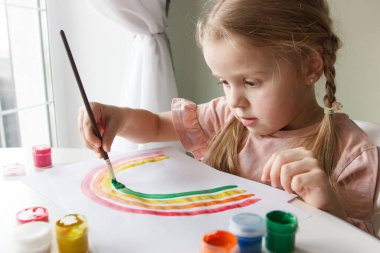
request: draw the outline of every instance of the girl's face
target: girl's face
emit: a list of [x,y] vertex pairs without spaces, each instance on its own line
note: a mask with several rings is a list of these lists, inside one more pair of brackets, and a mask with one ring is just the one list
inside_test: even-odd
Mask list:
[[299,76],[302,71],[297,71],[295,67],[289,62],[283,59],[275,59],[269,50],[264,48],[249,46],[242,41],[238,41],[234,40],[235,44],[228,40],[223,39],[221,40],[206,40],[203,44],[203,51],[205,59],[213,74],[219,79],[219,83],[223,86],[224,92],[229,106],[236,118],[240,120],[252,133],[259,135],[266,135],[271,134],[280,130],[291,130],[305,127],[310,125],[319,121],[323,115],[316,101],[313,85],[307,84],[306,77]]

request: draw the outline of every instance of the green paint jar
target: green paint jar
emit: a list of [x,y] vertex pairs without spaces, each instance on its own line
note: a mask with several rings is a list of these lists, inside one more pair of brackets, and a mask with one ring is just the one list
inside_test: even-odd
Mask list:
[[295,243],[295,235],[298,227],[297,218],[293,214],[278,210],[277,210],[266,213],[266,225],[267,231],[265,239],[265,244],[268,251],[276,253],[288,253],[294,251]]

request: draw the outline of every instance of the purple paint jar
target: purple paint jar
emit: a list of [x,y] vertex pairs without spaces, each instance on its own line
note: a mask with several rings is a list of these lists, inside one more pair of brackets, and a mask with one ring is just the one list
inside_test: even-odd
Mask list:
[[52,166],[51,149],[49,145],[37,145],[32,147],[33,157],[34,163],[34,167],[40,169],[51,168]]

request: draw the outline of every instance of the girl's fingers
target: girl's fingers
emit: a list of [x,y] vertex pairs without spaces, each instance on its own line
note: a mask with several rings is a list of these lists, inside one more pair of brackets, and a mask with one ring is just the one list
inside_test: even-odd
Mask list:
[[301,197],[302,198],[304,198],[308,193],[308,189],[319,188],[319,189],[324,187],[320,187],[322,186],[329,185],[328,180],[325,174],[322,170],[312,170],[307,173],[299,174],[294,176],[291,183],[291,187],[295,193]]
[[[317,159],[313,156],[312,152],[307,150],[304,148],[297,148],[274,153],[263,168],[262,179],[270,180],[273,187],[283,187],[288,192],[293,192],[300,196],[304,201],[318,208],[328,210],[331,205],[331,200],[336,199],[335,194],[329,182],[327,175],[320,167]],[[332,208],[336,209],[340,206]]]
[[95,147],[91,145],[92,144],[87,141],[84,131],[84,114],[85,116],[84,106],[83,106],[79,109],[78,114],[78,126],[80,133],[81,136],[83,140],[86,147],[86,148],[91,149],[95,151],[94,149]]
[[87,148],[99,153],[98,148],[100,147],[101,143],[100,139],[95,136],[97,135],[94,134],[90,120],[84,107],[83,105],[80,109],[78,119],[79,129],[85,145]]
[[296,149],[291,149],[278,152],[272,155],[266,164],[263,169],[262,177],[262,181],[270,181],[272,186],[276,187],[280,187],[281,185],[280,175],[282,166],[288,163],[295,161],[302,160],[303,158],[312,156],[311,152],[303,148],[294,148]]
[[101,146],[101,140],[95,135],[89,118],[87,114],[88,113],[86,113],[83,118],[83,130],[84,136],[87,142],[89,142],[91,146],[96,147],[98,147],[97,148]]
[[270,172],[272,165],[274,158],[275,160],[276,154],[277,153],[273,154],[272,154],[268,161],[266,163],[263,168],[261,179],[261,181],[266,182],[270,182]]
[[291,150],[285,150],[283,151],[277,152],[273,154],[272,155],[265,165],[263,169],[261,181],[272,182],[272,180],[277,176],[275,175],[279,176],[279,173],[276,173],[276,170],[279,165],[280,164],[285,163],[290,157],[289,158],[289,153],[295,152]]
[[296,189],[293,189],[292,185],[293,179],[295,176],[303,174],[307,174],[311,171],[318,168],[318,164],[317,164],[315,159],[307,157],[307,158],[293,162],[288,163],[284,165],[281,167],[280,178],[280,183],[281,185],[284,189],[285,190],[290,193],[296,192]]
[[99,158],[103,158],[102,152],[101,154],[99,147],[96,151],[97,155]]
[[107,125],[107,131],[104,131],[103,135],[102,136],[102,145],[103,149],[107,152],[110,152],[111,150],[111,146],[117,133],[117,125],[115,124],[111,124],[111,123]]
[[[321,170],[312,170],[307,173],[299,174],[293,177],[292,181],[291,186],[295,193],[301,197],[305,202],[317,208],[325,210],[329,210],[332,205],[334,207],[330,210],[337,210],[341,209],[341,207],[337,197],[332,188],[325,173]],[[344,216],[344,212],[340,213]]]
[[[103,112],[105,116],[103,120],[99,122],[100,129],[103,129],[102,134],[102,145],[103,149],[107,152],[111,152],[111,146],[113,142],[116,135],[118,134],[120,126],[124,125],[121,123],[122,119],[121,111],[119,108],[115,107],[108,107],[106,112]],[[106,120],[109,118],[105,115],[112,115],[112,120]]]
[[[109,152],[113,141],[117,133],[120,120],[113,112],[110,112],[109,107],[95,102],[90,103],[95,120],[97,123],[101,138],[97,137],[93,129],[91,121],[84,106],[79,109],[78,116],[78,125],[80,132],[82,138],[86,147],[96,152],[99,157],[102,158],[102,154],[100,151],[100,146],[105,150],[103,151]],[[113,115],[114,119],[107,123],[107,115]]]

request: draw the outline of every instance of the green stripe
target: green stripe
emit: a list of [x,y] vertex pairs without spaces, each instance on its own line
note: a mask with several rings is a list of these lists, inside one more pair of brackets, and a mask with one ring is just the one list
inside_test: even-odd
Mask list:
[[145,193],[137,192],[125,187],[120,189],[118,189],[114,186],[116,190],[117,190],[126,194],[129,194],[144,198],[157,199],[167,199],[180,197],[184,196],[197,195],[208,194],[226,190],[229,189],[235,188],[238,186],[234,185],[226,185],[228,186],[224,186],[205,190],[191,191],[187,192],[183,192],[167,194],[149,194]]

